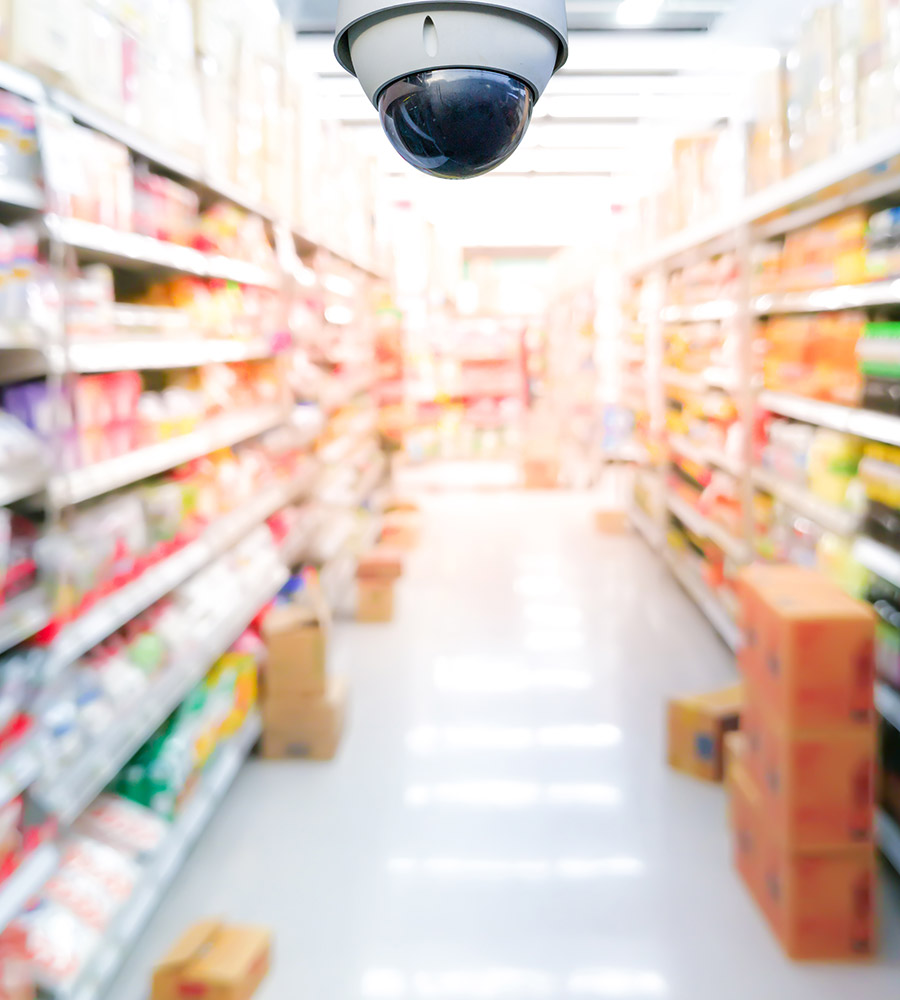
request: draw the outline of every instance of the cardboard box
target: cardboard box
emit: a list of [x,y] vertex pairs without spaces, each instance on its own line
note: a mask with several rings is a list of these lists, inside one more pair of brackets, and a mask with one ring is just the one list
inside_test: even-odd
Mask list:
[[793,566],[750,566],[739,577],[743,639],[738,659],[742,673],[766,704],[788,726],[801,730],[820,729],[870,721],[874,718],[874,643],[875,613],[869,605],[851,598],[819,574]]
[[763,849],[761,824],[763,816],[761,794],[751,777],[744,762],[737,759],[729,775],[729,808],[733,839],[733,860],[736,868],[754,900],[761,906],[763,901]]
[[378,545],[369,553],[361,557],[358,564],[357,579],[380,580],[396,580],[403,574],[403,556],[400,551],[385,545]]
[[549,459],[542,459],[531,458],[523,460],[523,473],[525,489],[554,489],[558,487],[559,463],[555,458]]
[[747,765],[748,743],[746,734],[740,730],[734,730],[726,733],[723,739],[723,776],[727,785],[731,787],[737,778],[738,770],[742,765],[745,769]]
[[626,513],[621,510],[608,510],[599,510],[595,512],[595,525],[598,532],[610,534],[623,534],[628,532],[628,522]]
[[876,861],[874,848],[870,846],[823,852],[788,852],[768,831],[764,821],[760,825],[762,849],[762,909],[789,957],[799,960],[844,960],[869,957],[876,951]]
[[411,550],[419,545],[421,532],[421,517],[417,512],[397,510],[386,514],[383,519],[381,540],[385,545],[390,546],[403,550]]
[[826,730],[797,732],[787,728],[749,689],[742,719],[742,729],[747,739],[747,763],[752,775],[761,788],[767,820],[780,838],[793,850],[813,850],[848,847],[871,841],[874,821],[876,737],[874,727],[865,725]]
[[668,762],[671,767],[705,780],[721,781],[724,774],[724,735],[738,728],[743,697],[743,687],[738,685],[719,691],[674,699],[668,704]]
[[370,579],[363,578],[357,581],[357,621],[361,623],[387,623],[393,619],[394,611],[394,585],[392,580]]
[[196,924],[185,933],[156,967],[153,978],[151,1000],[182,1000],[186,996],[202,997],[206,1000],[250,1000],[269,971],[271,952],[271,934],[266,928],[225,924],[215,919]]
[[343,679],[331,678],[324,697],[299,699],[267,699],[263,704],[263,719],[264,729],[262,741],[263,756],[268,759],[301,758],[323,761],[333,759],[339,747],[345,723],[348,697],[348,686]]
[[293,603],[272,608],[265,617],[262,630],[268,653],[264,676],[263,701],[324,695],[327,687],[327,622],[323,621],[321,613],[303,604]]

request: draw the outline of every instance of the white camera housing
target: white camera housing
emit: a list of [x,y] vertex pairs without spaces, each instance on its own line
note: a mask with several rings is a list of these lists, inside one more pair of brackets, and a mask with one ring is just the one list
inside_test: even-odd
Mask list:
[[[530,119],[531,110],[555,71],[564,64],[568,55],[565,0],[416,0],[398,3],[387,0],[340,0],[334,51],[339,64],[356,76],[370,101],[380,110],[383,125],[398,152],[419,168],[443,176],[473,176],[497,165],[516,148]],[[411,150],[424,130],[423,149]],[[448,163],[439,163],[444,152]]]

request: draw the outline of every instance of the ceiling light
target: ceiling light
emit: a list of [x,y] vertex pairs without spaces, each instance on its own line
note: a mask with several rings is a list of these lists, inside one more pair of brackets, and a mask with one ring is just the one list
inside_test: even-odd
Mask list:
[[663,4],[663,0],[621,0],[616,11],[616,20],[618,24],[627,27],[641,27],[650,25],[655,21]]

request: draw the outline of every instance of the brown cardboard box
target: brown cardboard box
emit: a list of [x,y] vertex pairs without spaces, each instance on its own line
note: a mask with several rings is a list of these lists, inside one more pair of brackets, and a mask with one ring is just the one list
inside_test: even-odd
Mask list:
[[738,728],[743,700],[743,686],[737,685],[720,691],[670,700],[668,707],[668,761],[671,767],[705,780],[721,782],[724,772],[724,735]]
[[153,978],[151,1000],[182,1000],[187,996],[201,996],[206,1000],[250,1000],[270,969],[271,935],[266,928],[230,925],[214,919],[196,924],[185,933],[156,967]]
[[554,489],[558,487],[559,463],[555,458],[528,458],[523,461],[524,486],[528,489]]
[[275,607],[267,614],[261,631],[266,642],[268,655],[264,676],[264,700],[316,696],[322,696],[326,690],[327,648],[327,622],[323,621],[320,613],[302,604],[294,603]]
[[361,623],[377,624],[390,622],[393,618],[394,610],[394,585],[392,580],[370,579],[363,578],[357,581],[357,621]]
[[723,776],[726,783],[730,788],[738,778],[738,769],[742,766],[746,768],[748,749],[746,734],[740,730],[734,730],[726,733],[723,739]]
[[770,711],[782,719],[785,725],[800,730],[812,730],[870,721],[874,713],[874,611],[870,606],[845,595],[837,586],[813,571],[783,566],[751,566],[739,576],[743,641],[738,658],[741,671]]
[[421,530],[421,517],[417,512],[398,510],[384,514],[381,540],[384,544],[403,550],[413,549],[419,545]]
[[761,795],[742,760],[736,759],[729,773],[729,797],[730,819],[733,837],[733,856],[735,866],[754,900],[761,906],[763,901],[762,875],[763,871],[763,852],[761,823],[763,817]]
[[403,556],[400,551],[385,545],[379,545],[370,552],[360,558],[357,571],[357,579],[382,580],[395,580],[403,574]]
[[819,731],[788,730],[758,697],[749,689],[742,717],[742,729],[747,739],[747,766],[761,790],[767,822],[787,846],[794,850],[821,850],[854,846],[871,841],[873,833],[876,737],[873,725],[859,725]]
[[348,696],[348,686],[342,678],[330,678],[326,693],[323,697],[278,700],[269,698],[264,702],[262,711],[264,728],[262,743],[263,756],[268,759],[303,758],[318,760],[330,760],[336,755],[345,724]]
[[624,511],[618,510],[607,509],[595,511],[595,525],[598,532],[610,534],[625,534],[628,530],[628,524],[627,517]]

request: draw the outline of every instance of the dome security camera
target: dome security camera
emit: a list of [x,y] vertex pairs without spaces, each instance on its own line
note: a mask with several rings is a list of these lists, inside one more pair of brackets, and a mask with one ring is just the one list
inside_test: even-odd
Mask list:
[[357,77],[365,93],[378,110],[384,130],[397,152],[414,167],[441,178],[476,177],[498,166],[516,150],[527,129],[534,105],[555,71],[564,64],[568,55],[565,0],[340,0],[334,49],[338,63]]

